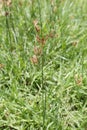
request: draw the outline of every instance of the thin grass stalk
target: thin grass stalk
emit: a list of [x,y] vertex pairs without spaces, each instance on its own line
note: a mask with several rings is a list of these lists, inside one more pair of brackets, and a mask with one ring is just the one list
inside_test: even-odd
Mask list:
[[[43,111],[43,130],[45,130],[45,126],[46,114],[46,88],[44,86],[44,73],[43,69],[44,65],[44,53],[43,46],[42,44],[42,49],[41,62],[42,60],[41,65],[41,69],[42,77],[41,75],[42,79],[42,87],[41,85],[42,89],[44,89],[42,92],[42,97]],[[41,34],[40,33],[42,39],[43,36],[42,27],[42,22],[41,9],[41,4],[39,0],[38,1],[39,15],[40,20]]]
[[[11,25],[14,35],[14,42],[17,43],[18,43],[18,40],[15,28],[13,21],[13,18],[11,13],[10,18]],[[12,9],[10,7],[10,12],[12,12]]]
[[84,74],[83,76],[84,72],[83,64],[84,60],[83,51],[82,49],[81,60],[81,66],[82,76],[82,80],[84,76]]
[[7,43],[11,43],[11,37],[9,24],[8,15],[5,14],[8,13],[9,13],[5,4],[4,3],[5,16],[6,28],[6,40],[7,38],[6,43],[7,46]]

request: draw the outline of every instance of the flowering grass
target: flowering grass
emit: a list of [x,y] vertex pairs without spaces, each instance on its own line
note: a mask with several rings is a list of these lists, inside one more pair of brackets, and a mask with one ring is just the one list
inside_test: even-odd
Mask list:
[[87,128],[87,71],[87,8],[87,0],[46,0],[42,1],[38,0],[29,0],[13,1],[9,0],[5,1],[4,0],[0,0],[0,130],[86,130]]

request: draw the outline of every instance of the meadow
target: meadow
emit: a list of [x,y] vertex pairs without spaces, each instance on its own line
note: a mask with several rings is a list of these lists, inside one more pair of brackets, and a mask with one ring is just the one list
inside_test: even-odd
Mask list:
[[87,130],[87,67],[87,0],[11,0],[0,0],[0,130]]

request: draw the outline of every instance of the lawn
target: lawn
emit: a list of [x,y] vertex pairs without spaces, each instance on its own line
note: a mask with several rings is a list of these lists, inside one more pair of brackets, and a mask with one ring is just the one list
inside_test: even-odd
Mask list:
[[87,67],[87,0],[11,0],[0,0],[0,130],[87,130]]

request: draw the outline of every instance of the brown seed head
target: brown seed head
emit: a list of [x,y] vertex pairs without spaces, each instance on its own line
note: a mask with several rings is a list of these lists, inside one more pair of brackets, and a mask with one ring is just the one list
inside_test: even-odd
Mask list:
[[42,52],[41,48],[36,46],[34,48],[34,54],[36,55],[40,55]]
[[45,45],[47,39],[43,38],[45,37],[41,38],[37,35],[36,38],[37,42],[38,42],[43,45]]
[[7,10],[5,13],[5,16],[8,16],[10,14]]
[[0,69],[4,67],[4,65],[2,64],[0,64]]
[[31,57],[30,59],[33,64],[38,64],[38,59],[36,55],[33,55],[32,59]]
[[5,6],[9,6],[13,3],[12,2],[11,0],[3,0],[3,4],[7,5]]
[[33,23],[36,30],[38,33],[40,30],[40,28],[38,24],[38,20],[34,20]]
[[78,76],[77,73],[74,78],[75,78],[75,81],[77,85],[82,85],[82,81],[83,82],[82,76]]

